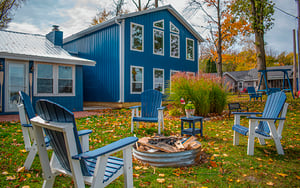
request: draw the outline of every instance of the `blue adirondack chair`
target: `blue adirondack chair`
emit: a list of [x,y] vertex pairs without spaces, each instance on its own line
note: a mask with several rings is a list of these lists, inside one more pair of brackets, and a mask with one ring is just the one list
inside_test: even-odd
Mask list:
[[[126,187],[133,187],[132,166],[132,146],[138,139],[135,137],[128,137],[112,143],[101,148],[85,152],[82,149],[77,130],[73,113],[62,106],[53,102],[46,100],[39,100],[36,105],[36,109],[39,116],[32,119],[31,120],[37,140],[37,145],[41,164],[45,181],[43,187],[53,187],[56,175],[62,173],[72,177],[75,185],[77,188],[85,187],[85,184],[91,185],[91,187],[105,187],[119,176],[124,173],[124,179]],[[49,162],[48,154],[44,145],[44,137],[42,129],[43,129],[50,139],[50,144],[53,149],[54,154]],[[123,149],[123,159],[111,156],[114,153]]]
[[259,93],[256,92],[254,87],[247,87],[247,90],[250,98],[249,100],[250,102],[253,97],[254,100],[258,100],[258,98],[260,98],[262,102],[262,95],[263,94]]
[[[232,128],[234,133],[233,145],[239,145],[239,134],[243,135],[248,136],[248,144],[247,155],[254,155],[254,140],[256,136],[258,138],[261,145],[265,145],[265,139],[273,139],[275,143],[277,150],[278,154],[285,155],[280,141],[282,137],[281,136],[284,124],[288,106],[288,104],[284,102],[286,101],[286,96],[284,92],[278,92],[272,94],[268,96],[264,109],[263,113],[241,112],[233,112],[234,116],[234,124]],[[249,122],[249,127],[245,127],[240,124],[240,116],[248,116]],[[261,117],[257,117],[255,116],[261,113]],[[275,125],[278,121],[278,125],[277,130]]]
[[[141,106],[134,106],[129,108],[132,109],[131,128],[131,132],[133,132],[134,128],[134,122],[137,122],[137,128],[139,128],[139,126],[138,122],[158,122],[158,134],[161,134],[161,125],[164,130],[163,112],[164,107],[160,106],[162,105],[162,93],[156,90],[145,90],[141,95]],[[140,114],[139,112],[139,107],[141,110]]]
[[[37,153],[36,140],[34,136],[32,126],[30,122],[30,119],[36,116],[36,114],[31,102],[30,98],[25,92],[21,91],[19,91],[20,100],[19,101],[17,105],[19,112],[19,116],[22,128],[23,138],[24,140],[25,150],[29,152],[24,164],[25,169],[28,170],[30,169],[34,159]],[[79,135],[82,140],[84,150],[88,150],[88,144],[89,134],[93,131],[89,130],[81,130],[83,131],[79,131]],[[52,148],[49,145],[49,138],[45,136],[45,142],[48,150]]]

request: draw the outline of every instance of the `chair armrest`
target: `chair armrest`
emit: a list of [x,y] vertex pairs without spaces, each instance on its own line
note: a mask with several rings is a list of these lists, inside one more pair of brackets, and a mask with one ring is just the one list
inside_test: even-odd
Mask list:
[[128,137],[123,139],[122,139],[105,146],[95,150],[86,152],[84,153],[73,156],[72,155],[72,159],[80,160],[81,159],[88,159],[93,158],[104,155],[110,153],[114,151],[116,151],[116,152],[123,148],[132,144],[138,141],[138,138],[136,137]]
[[286,120],[286,118],[271,118],[257,117],[252,117],[250,116],[246,118],[250,119],[263,120]]
[[232,114],[241,115],[247,116],[248,115],[259,115],[263,113],[257,112],[232,112]]
[[134,106],[128,108],[130,109],[134,109],[142,107],[139,105],[140,106]]
[[32,127],[32,125],[30,124],[21,124],[21,126],[26,127]]
[[78,136],[80,137],[81,136],[88,135],[92,133],[92,130],[82,130],[78,131]]
[[161,107],[157,108],[157,110],[164,110],[166,108],[164,107]]

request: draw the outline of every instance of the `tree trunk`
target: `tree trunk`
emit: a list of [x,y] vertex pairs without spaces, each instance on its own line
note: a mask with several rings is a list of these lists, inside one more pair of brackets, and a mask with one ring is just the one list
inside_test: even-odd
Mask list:
[[[255,45],[256,49],[257,65],[257,70],[266,70],[265,50],[264,45],[264,33],[257,31],[255,31]],[[262,80],[260,89],[266,89],[266,84],[264,80]],[[259,81],[261,77],[261,73],[259,71],[258,76],[258,81]],[[266,72],[265,76],[267,81],[268,81],[267,74]]]
[[155,0],[155,8],[158,8],[158,0]]
[[221,86],[222,84],[222,75],[223,77],[222,72],[222,32],[221,17],[220,4],[220,0],[218,0],[217,2],[217,6],[218,22],[218,33],[217,50],[218,57],[217,64],[217,71],[218,75],[221,79]]

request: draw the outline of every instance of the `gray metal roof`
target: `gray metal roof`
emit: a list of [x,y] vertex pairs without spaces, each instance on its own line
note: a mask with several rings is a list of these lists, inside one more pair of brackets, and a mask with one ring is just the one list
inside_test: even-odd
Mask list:
[[44,36],[36,34],[32,34],[16,32],[10,31],[0,30],[0,57],[10,59],[28,60],[44,62],[69,64],[82,65],[94,66],[96,62],[94,61],[76,57],[71,56],[68,52],[61,47],[60,46],[56,46],[51,42]]
[[199,42],[204,42],[204,40],[201,36],[185,19],[170,5],[165,5],[167,6],[163,6],[156,8],[150,9],[142,11],[125,14],[114,18],[104,22],[88,28],[70,36],[64,39],[64,43],[66,43],[84,36],[104,28],[114,24],[119,20],[125,19],[129,17],[132,17],[150,13],[159,11],[163,10],[167,10],[175,17],[180,21],[180,23],[184,25],[192,34]]
[[[255,68],[248,71],[241,71],[227,72],[223,73],[226,74],[230,76],[235,80],[238,81],[253,81],[258,79],[258,72],[256,68]],[[292,71],[288,71],[288,74],[289,78],[292,78],[293,72],[293,66],[291,65],[287,65],[289,66],[281,66],[267,67],[267,70],[285,69],[289,69]],[[269,80],[282,79],[283,79],[283,72],[277,72],[273,71],[275,72],[269,72],[267,73],[268,77]]]

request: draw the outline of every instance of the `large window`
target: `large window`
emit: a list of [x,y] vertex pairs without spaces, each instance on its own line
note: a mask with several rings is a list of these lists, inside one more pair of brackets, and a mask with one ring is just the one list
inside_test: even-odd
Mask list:
[[162,69],[153,69],[153,89],[156,90],[160,91],[160,92],[164,93],[164,70]]
[[194,60],[194,40],[192,39],[187,38],[186,41],[186,59],[189,60]]
[[75,67],[73,66],[61,65],[45,64],[39,63],[37,65],[36,63],[35,80],[35,95],[58,96],[56,95],[63,96],[74,96],[75,94],[74,89],[75,91]]
[[159,55],[164,55],[164,32],[160,30],[154,29],[153,30],[153,53]]
[[131,42],[130,47],[131,50],[140,51],[142,52],[144,49],[144,26],[139,24],[133,23],[131,23],[130,33],[131,32],[130,44]]
[[170,37],[170,56],[173,57],[179,58],[180,56],[180,44],[179,35],[175,34],[172,34],[171,32]]
[[141,94],[139,93],[143,92],[144,82],[143,67],[133,66],[131,66],[131,71],[130,69],[131,77],[131,93],[134,94]]

